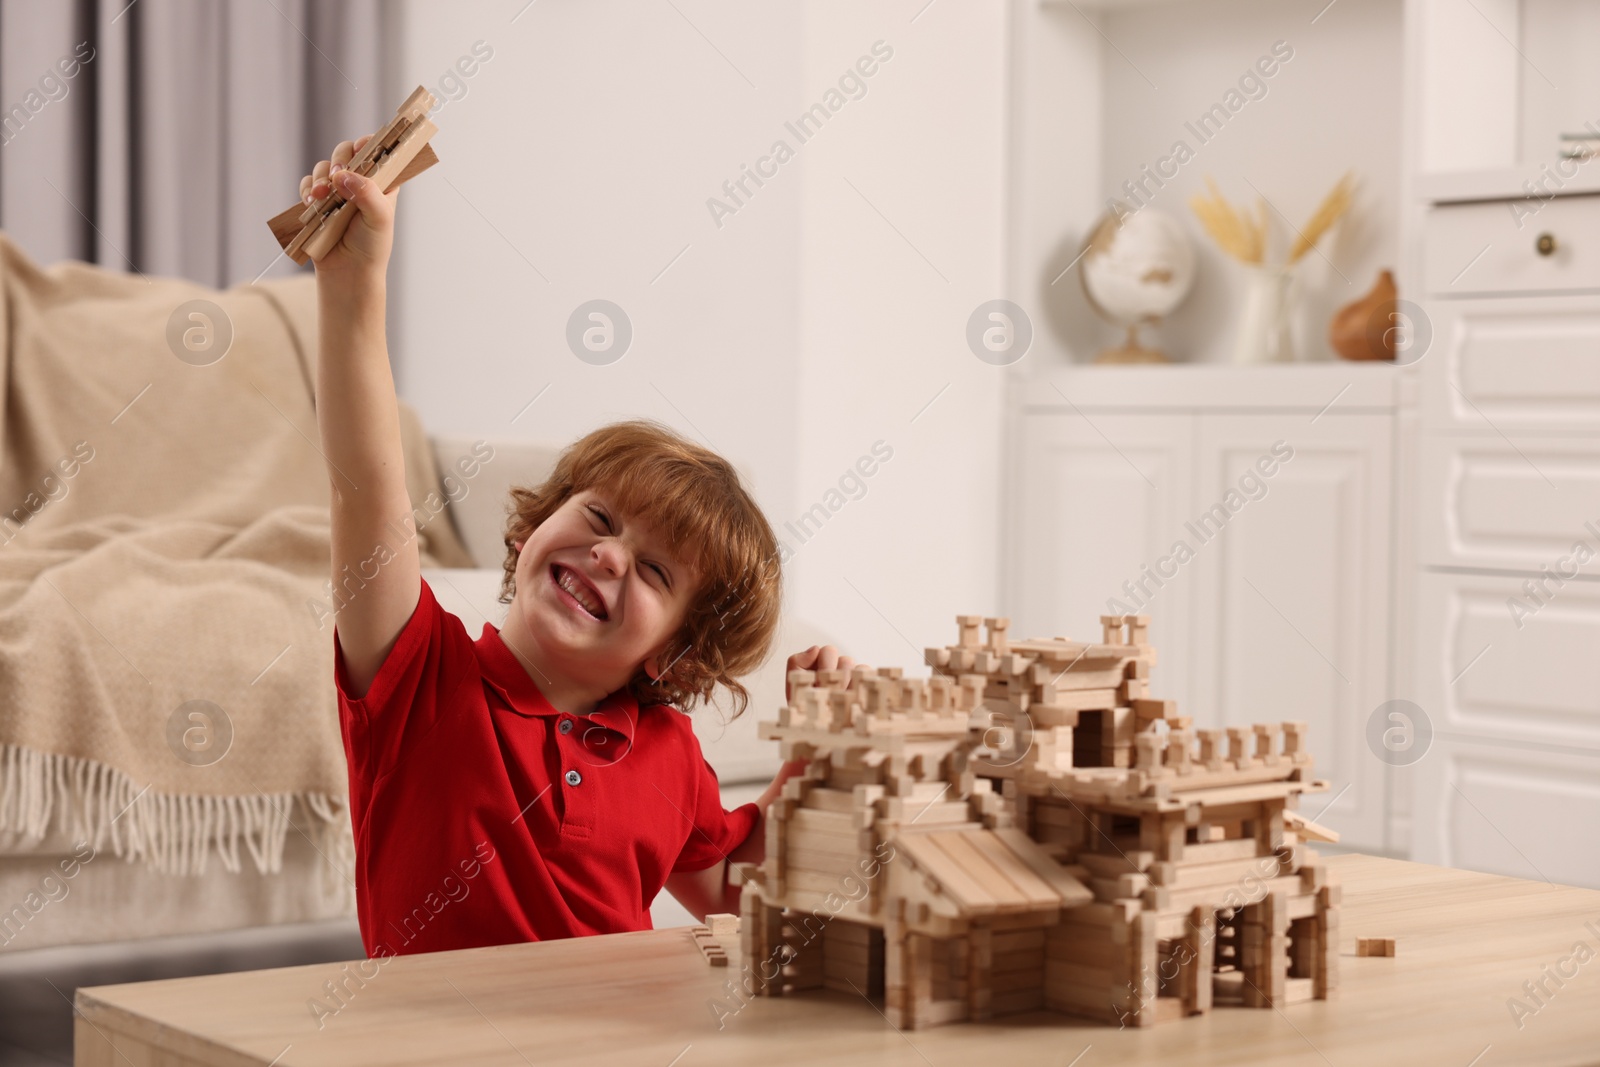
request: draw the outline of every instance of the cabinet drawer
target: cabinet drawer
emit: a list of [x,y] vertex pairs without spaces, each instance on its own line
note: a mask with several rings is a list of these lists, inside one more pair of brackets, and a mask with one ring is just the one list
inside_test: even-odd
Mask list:
[[1416,767],[1413,782],[1413,859],[1421,862],[1568,885],[1600,888],[1600,851],[1579,845],[1600,820],[1600,760],[1591,756],[1438,738]]
[[1600,753],[1600,654],[1600,582],[1586,579],[1547,583],[1537,602],[1529,596],[1527,584],[1535,578],[1451,573],[1425,573],[1420,576],[1416,684],[1419,702],[1437,731],[1508,742],[1574,746]]
[[1431,428],[1513,433],[1518,428],[1543,433],[1572,431],[1600,433],[1600,296],[1432,301],[1427,309],[1433,339],[1421,362],[1425,424]]
[[[1421,552],[1424,565],[1495,568],[1536,572],[1546,566],[1600,577],[1600,437],[1520,437],[1508,439],[1495,435],[1425,436],[1421,448],[1422,525]],[[1595,555],[1584,562],[1572,550],[1581,539]]]
[[[1600,195],[1559,197],[1543,203],[1535,215],[1528,215],[1521,200],[1438,205],[1427,211],[1424,224],[1424,276],[1428,295],[1449,297],[1477,294],[1600,291]],[[1555,243],[1547,256],[1538,251],[1540,235],[1548,235]]]

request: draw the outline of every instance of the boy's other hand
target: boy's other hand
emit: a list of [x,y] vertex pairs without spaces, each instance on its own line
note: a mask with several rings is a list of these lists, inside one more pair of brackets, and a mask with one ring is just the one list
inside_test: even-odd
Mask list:
[[[853,681],[849,674],[857,662],[851,657],[840,655],[838,648],[832,645],[820,646],[813,645],[801,652],[792,655],[787,659],[786,673],[797,669],[817,671],[838,669],[845,673],[847,689]],[[786,704],[792,700],[791,687],[786,680]]]
[[[856,663],[852,657],[841,655],[837,647],[832,645],[820,646],[814,645],[787,658],[786,672],[798,669],[818,671],[837,669],[845,672],[847,688],[853,681],[848,675]],[[805,772],[810,760],[791,760],[783,763],[775,777],[756,802],[764,817],[770,803],[781,795],[784,784],[790,779]],[[758,862],[764,854],[764,819],[748,843],[749,857],[735,853],[734,859]],[[792,689],[786,680],[785,691],[786,704],[792,699]]]
[[385,194],[370,180],[345,169],[351,158],[365,146],[371,134],[352,141],[342,141],[335,147],[330,158],[317,162],[312,173],[300,179],[300,197],[308,205],[334,191],[354,204],[357,212],[337,244],[315,263],[318,274],[359,270],[385,270],[392,246],[393,226],[398,189]]

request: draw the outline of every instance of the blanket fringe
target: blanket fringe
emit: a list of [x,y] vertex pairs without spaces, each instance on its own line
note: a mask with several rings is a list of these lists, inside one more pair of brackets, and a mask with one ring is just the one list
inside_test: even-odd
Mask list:
[[354,864],[354,849],[346,797],[319,793],[216,796],[154,793],[148,786],[141,789],[126,774],[98,761],[52,754],[8,744],[0,747],[0,831],[11,831],[39,841],[48,833],[53,822],[76,842],[87,841],[97,852],[109,845],[113,854],[131,862],[141,860],[160,872],[181,875],[204,875],[212,848],[226,871],[241,871],[239,848],[242,842],[260,874],[280,873],[285,839],[291,829],[304,835],[327,862],[317,865],[325,893],[348,892]]

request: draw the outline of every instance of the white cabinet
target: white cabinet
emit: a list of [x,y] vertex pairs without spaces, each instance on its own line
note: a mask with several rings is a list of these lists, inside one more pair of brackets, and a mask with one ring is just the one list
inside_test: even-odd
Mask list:
[[[1422,561],[1429,566],[1510,569],[1536,573],[1547,567],[1567,574],[1600,575],[1600,438],[1571,435],[1537,436],[1509,430],[1508,435],[1426,434],[1421,443]],[[1579,541],[1588,544],[1588,551],[1573,551]]]
[[1600,886],[1600,765],[1600,583],[1587,578],[1548,584],[1539,604],[1527,595],[1531,575],[1428,571],[1421,574],[1419,594],[1418,702],[1431,721],[1435,740],[1413,769],[1413,858],[1421,861],[1583,886]]
[[1547,584],[1538,601],[1528,591],[1533,578],[1517,575],[1428,572],[1421,577],[1419,622],[1426,641],[1417,682],[1420,701],[1440,733],[1469,736],[1489,742],[1565,746],[1600,756],[1600,582],[1581,580]]
[[[1516,242],[1508,220],[1529,204],[1506,199],[1436,206],[1427,211],[1421,252],[1434,345],[1421,364],[1422,410],[1415,698],[1435,731],[1433,745],[1410,770],[1414,859],[1600,887],[1600,862],[1593,847],[1600,811],[1600,326],[1599,195],[1551,199]],[[1451,282],[1448,263],[1485,242],[1497,249]],[[1537,231],[1552,234],[1554,250],[1544,257],[1531,244]]]
[[1548,585],[1541,604],[1527,596],[1531,575],[1426,572],[1421,577],[1419,606],[1418,701],[1434,725],[1434,743],[1413,769],[1413,860],[1584,886],[1600,886],[1600,834],[1600,642],[1600,582],[1583,579]]
[[1313,422],[1305,415],[1201,414],[1195,490],[1203,510],[1241,488],[1262,457],[1288,448],[1293,458],[1278,464],[1271,478],[1256,477],[1262,497],[1246,503],[1195,560],[1191,702],[1197,721],[1223,726],[1286,720],[1307,720],[1318,776],[1330,779],[1333,794],[1307,800],[1308,814],[1333,801],[1318,820],[1339,830],[1349,845],[1384,847],[1386,766],[1366,747],[1366,720],[1389,695],[1392,416],[1374,414],[1326,415]]
[[1010,611],[1013,634],[1098,640],[1108,600],[1121,599],[1150,615],[1159,658],[1151,677],[1156,691],[1186,702],[1189,583],[1148,578],[1145,568],[1157,566],[1191,512],[1193,420],[1161,414],[1090,413],[1066,407],[1028,415],[1022,423],[1020,449],[1026,460],[1015,490]]
[[1142,373],[1089,367],[1026,391],[1015,440],[1007,603],[1017,636],[1095,635],[1101,613],[1130,610],[1149,614],[1158,658],[1151,693],[1172,700],[1202,728],[1291,719],[1309,721],[1317,774],[1333,782],[1329,797],[1307,801],[1306,812],[1340,831],[1353,848],[1386,849],[1388,767],[1365,747],[1365,721],[1390,693],[1392,519],[1395,368],[1320,366],[1270,368],[1253,377],[1237,368],[1146,368]]
[[[1594,432],[1600,427],[1600,298],[1575,296],[1545,297],[1506,296],[1502,298],[1429,300],[1426,310],[1432,337],[1431,346],[1420,365],[1425,383],[1424,420],[1429,431],[1464,431],[1488,434]],[[1600,196],[1584,199],[1600,224]]]
[[1412,855],[1417,861],[1578,886],[1600,886],[1600,849],[1596,849],[1596,826],[1600,826],[1600,778],[1593,755],[1490,743],[1464,738],[1440,738],[1415,769],[1420,793],[1433,799],[1427,833],[1419,834]]

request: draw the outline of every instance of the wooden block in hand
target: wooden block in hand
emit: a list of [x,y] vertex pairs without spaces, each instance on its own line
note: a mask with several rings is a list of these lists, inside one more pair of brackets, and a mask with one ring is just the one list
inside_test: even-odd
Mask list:
[[[396,117],[386,124],[350,162],[351,169],[364,173],[387,193],[438,161],[437,156],[427,141],[437,129],[427,116],[436,99],[420,85],[397,110]],[[312,205],[297,204],[269,220],[269,227],[287,254],[298,263],[319,258],[336,244],[354,213],[339,194],[332,192]],[[397,143],[388,146],[389,153],[380,159],[376,156],[402,121],[405,128]]]

